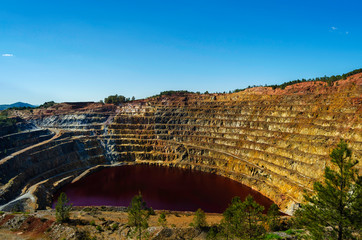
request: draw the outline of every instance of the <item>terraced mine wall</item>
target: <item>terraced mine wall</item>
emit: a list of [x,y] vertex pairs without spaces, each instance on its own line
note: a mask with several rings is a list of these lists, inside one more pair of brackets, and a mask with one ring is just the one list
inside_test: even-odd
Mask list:
[[[284,90],[273,90],[269,88],[257,88],[233,94],[193,94],[159,97],[135,101],[118,106],[89,103],[80,107],[69,103],[63,104],[22,117],[41,128],[54,132],[54,137],[21,153],[17,152],[2,159],[0,163],[1,183],[0,204],[6,203],[20,195],[13,204],[25,198],[23,206],[34,208],[43,208],[51,204],[50,196],[61,186],[100,167],[124,164],[148,164],[195,169],[222,175],[235,180],[253,188],[277,203],[284,212],[291,214],[302,200],[303,190],[311,191],[314,182],[322,179],[325,167],[330,165],[329,154],[331,150],[342,138],[346,140],[353,152],[353,158],[361,159],[362,154],[361,109],[362,75],[358,74],[347,79],[335,82],[333,86],[327,86],[323,83],[312,83],[289,86]],[[358,168],[362,170],[360,162]]]

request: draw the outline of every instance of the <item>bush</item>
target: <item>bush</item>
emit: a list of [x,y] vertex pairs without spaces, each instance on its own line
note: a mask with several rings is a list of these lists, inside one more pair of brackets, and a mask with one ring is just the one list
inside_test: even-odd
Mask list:
[[63,191],[58,198],[55,208],[56,212],[56,218],[57,222],[68,222],[71,209],[71,205],[70,205],[66,195]]
[[199,208],[195,213],[195,215],[193,221],[191,225],[192,226],[198,229],[200,229],[207,226],[206,219],[204,211]]
[[119,226],[118,223],[113,223],[111,226],[111,230],[113,231],[118,230]]
[[153,208],[151,207],[148,208],[149,214],[150,215],[156,215],[156,214]]
[[207,233],[206,239],[210,240],[217,239],[219,234],[220,230],[218,225],[215,225],[210,227],[208,232]]
[[282,239],[282,237],[276,234],[270,233],[272,234],[269,234],[265,235],[264,239],[267,240]]
[[166,215],[163,213],[161,213],[158,219],[158,222],[162,227],[166,227],[167,223]]
[[88,240],[92,239],[90,237],[90,233],[87,231],[81,230],[77,230],[79,231],[76,231],[75,235],[75,239],[80,240]]

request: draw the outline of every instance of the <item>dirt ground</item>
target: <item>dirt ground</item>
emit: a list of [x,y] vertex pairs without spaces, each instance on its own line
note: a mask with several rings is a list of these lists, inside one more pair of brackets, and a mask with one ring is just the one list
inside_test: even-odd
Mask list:
[[[70,223],[62,224],[55,223],[55,210],[43,210],[28,214],[20,213],[16,214],[6,213],[2,214],[0,218],[0,239],[18,240],[23,239],[82,239],[83,235],[87,237],[83,239],[128,239],[127,235],[130,230],[127,226],[128,216],[127,212],[113,208],[98,207],[82,208],[73,210],[70,217],[71,219]],[[151,215],[148,221],[149,227],[148,229],[150,236],[160,235],[162,228],[158,222],[159,215],[163,212],[166,216],[167,222],[167,228],[171,229],[169,234],[170,238],[167,239],[174,239],[175,235],[191,236],[195,239],[204,239],[205,237],[202,232],[198,232],[189,226],[194,217],[194,212],[160,211],[156,210],[155,215]],[[220,222],[222,218],[222,214],[206,213],[206,220],[209,226]],[[116,230],[111,227],[117,225]],[[162,235],[158,239],[165,239]]]

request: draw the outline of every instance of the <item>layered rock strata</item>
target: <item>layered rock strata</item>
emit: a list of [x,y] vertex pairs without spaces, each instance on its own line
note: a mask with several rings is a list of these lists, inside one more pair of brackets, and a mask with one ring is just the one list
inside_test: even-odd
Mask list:
[[[362,159],[362,129],[361,112],[362,74],[357,74],[347,79],[336,82],[331,86],[316,82],[296,84],[283,89],[256,88],[233,94],[195,94],[164,96],[131,102],[117,106],[92,103],[64,103],[45,110],[37,110],[32,114],[16,113],[42,129],[49,129],[56,133],[52,138],[14,153],[0,160],[1,184],[0,205],[10,201],[20,194],[33,193],[33,208],[42,208],[50,204],[49,198],[56,189],[75,178],[85,170],[89,170],[98,165],[127,164],[155,164],[176,167],[196,169],[226,176],[253,188],[276,202],[285,213],[292,213],[296,203],[302,200],[303,190],[311,191],[314,182],[322,179],[325,167],[330,165],[329,154],[332,148],[342,139],[346,140],[353,152],[353,158]],[[357,168],[362,169],[360,163]]]

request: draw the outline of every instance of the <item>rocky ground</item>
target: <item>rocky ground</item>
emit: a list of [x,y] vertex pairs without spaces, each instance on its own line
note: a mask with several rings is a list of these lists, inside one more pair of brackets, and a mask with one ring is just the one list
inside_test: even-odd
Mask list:
[[[120,210],[116,208],[93,207],[80,209],[71,212],[71,222],[62,224],[55,222],[55,210],[43,210],[32,213],[3,213],[0,217],[0,239],[131,239],[128,235],[130,229],[127,225],[127,214],[124,210]],[[147,230],[148,234],[151,239],[206,239],[206,233],[195,229],[189,226],[193,219],[193,212],[183,212],[165,211],[167,219],[167,228],[162,228],[158,223],[158,218],[161,211],[156,211],[155,215],[151,215],[149,221],[149,227]],[[211,225],[219,223],[222,217],[222,214],[206,214],[207,223]]]
[[[129,234],[131,230],[127,225],[128,215],[124,208],[114,207],[87,207],[81,208],[79,207],[71,212],[71,218],[70,222],[61,224],[55,221],[55,210],[42,210],[31,213],[17,213],[3,212],[0,216],[0,239],[8,240],[35,239],[70,239],[74,240],[79,239],[133,239]],[[194,216],[194,212],[159,211],[155,211],[155,215],[151,215],[148,222],[149,226],[146,231],[148,236],[147,239],[152,239],[156,240],[161,239],[207,239],[207,232],[190,227],[190,223],[192,223]],[[219,224],[222,218],[222,214],[206,213],[206,221],[209,226]],[[281,237],[276,239],[298,239],[292,235],[285,232],[279,232],[277,233],[270,233],[269,235],[275,234]],[[167,221],[167,227],[161,227],[158,221],[159,216],[161,212],[165,213]],[[269,240],[275,238],[265,238]]]

